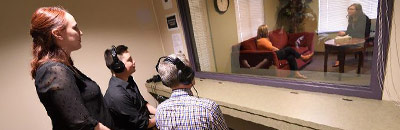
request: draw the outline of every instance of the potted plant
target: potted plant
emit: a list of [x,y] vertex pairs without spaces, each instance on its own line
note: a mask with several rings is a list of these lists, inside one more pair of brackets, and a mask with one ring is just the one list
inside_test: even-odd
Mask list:
[[276,26],[279,28],[285,29],[286,32],[291,33],[303,32],[304,30],[304,22],[303,22],[306,17],[313,17],[313,15],[312,14],[307,12],[307,9],[311,10],[309,6],[309,3],[313,1],[311,0],[280,0],[280,3],[278,7],[278,14]]

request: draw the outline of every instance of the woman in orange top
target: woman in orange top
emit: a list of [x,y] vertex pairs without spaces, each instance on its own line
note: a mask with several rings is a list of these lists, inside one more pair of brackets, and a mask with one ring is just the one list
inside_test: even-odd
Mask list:
[[278,49],[278,48],[273,46],[268,37],[268,26],[266,25],[260,25],[257,31],[257,48],[263,50],[273,51],[276,53],[279,60],[287,60],[289,64],[290,70],[293,70],[294,72],[294,76],[298,78],[307,78],[307,77],[301,74],[298,70],[296,59],[299,58],[300,58],[303,60],[308,60],[314,54],[312,53],[308,55],[302,55],[297,52],[292,48],[290,47],[286,47],[282,49]]

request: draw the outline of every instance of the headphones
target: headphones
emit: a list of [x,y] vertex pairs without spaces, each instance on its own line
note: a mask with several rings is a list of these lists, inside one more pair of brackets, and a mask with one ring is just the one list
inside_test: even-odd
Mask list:
[[118,59],[116,51],[116,47],[113,45],[112,44],[111,55],[113,60],[109,68],[110,69],[116,73],[120,73],[124,71],[125,70],[125,66],[123,62]]
[[[163,56],[165,57],[160,57],[157,63],[156,68],[157,73],[158,71],[158,67],[161,59],[164,58],[166,58],[162,61],[167,61],[173,64],[177,67],[178,71],[178,75],[177,75],[179,82],[185,85],[187,85],[191,84],[194,78],[195,74],[193,70],[189,67],[184,64],[179,58],[174,58]],[[163,80],[162,83],[166,86],[167,86],[165,82],[164,84]]]

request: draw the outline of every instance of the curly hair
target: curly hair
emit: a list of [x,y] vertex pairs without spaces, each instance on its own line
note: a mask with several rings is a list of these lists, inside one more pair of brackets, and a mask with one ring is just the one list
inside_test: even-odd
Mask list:
[[[161,79],[166,86],[172,88],[180,84],[178,77],[178,70],[176,66],[172,63],[167,61],[161,60],[158,67],[158,72],[161,78]],[[174,59],[177,58],[181,60],[186,66],[190,66],[188,60],[183,53],[179,53],[177,54],[172,54],[167,57],[169,57]]]

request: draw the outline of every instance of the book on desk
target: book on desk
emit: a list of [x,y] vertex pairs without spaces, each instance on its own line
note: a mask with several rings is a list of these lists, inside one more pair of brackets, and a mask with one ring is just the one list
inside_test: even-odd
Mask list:
[[348,35],[344,36],[336,36],[334,39],[334,43],[338,45],[345,44],[345,43],[349,43],[351,41],[352,37]]

